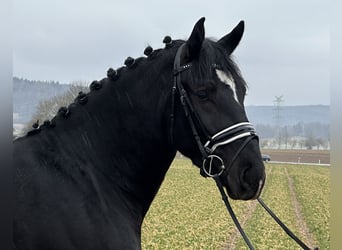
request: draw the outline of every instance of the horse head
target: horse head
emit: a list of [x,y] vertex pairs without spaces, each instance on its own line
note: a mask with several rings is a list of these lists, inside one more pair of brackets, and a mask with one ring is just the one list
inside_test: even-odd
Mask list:
[[242,37],[244,29],[244,22],[242,21],[228,34],[217,41],[205,39],[204,18],[201,18],[195,25],[188,40],[179,47],[175,58],[173,95],[174,109],[171,116],[172,121],[172,140],[177,149],[183,154],[191,159],[194,164],[200,168],[202,175],[219,178],[231,198],[246,200],[258,198],[265,182],[265,171],[259,147],[258,138],[253,127],[249,122],[244,107],[244,99],[246,92],[246,84],[242,77],[238,68],[231,58],[232,53],[238,45]]

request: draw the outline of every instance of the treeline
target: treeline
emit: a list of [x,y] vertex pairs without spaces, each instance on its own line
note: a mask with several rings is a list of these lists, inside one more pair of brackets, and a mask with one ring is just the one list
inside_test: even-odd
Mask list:
[[69,88],[71,86],[66,84],[61,84],[56,81],[34,81],[22,78],[13,77],[13,112],[16,116],[13,123],[20,123],[24,124],[28,122],[31,118],[39,102],[42,100],[50,99],[56,96],[64,94]]
[[68,90],[64,94],[56,96],[50,99],[46,99],[39,102],[35,112],[32,116],[31,121],[26,125],[25,131],[30,130],[32,124],[37,122],[42,124],[46,120],[51,120],[57,113],[60,107],[64,106],[66,107],[70,105],[74,100],[80,91],[81,92],[87,93],[89,90],[88,86],[82,82],[75,82],[69,86]]
[[273,125],[259,124],[255,126],[258,133],[260,137],[260,144],[262,148],[297,149],[330,149],[330,128],[329,124],[322,123],[318,122],[310,122],[308,123],[300,122],[293,125],[279,126]]
[[[56,81],[33,81],[22,78],[14,77],[13,108],[14,113],[19,114],[19,119],[15,118],[16,121],[27,125],[24,131],[31,129],[31,125],[38,120],[40,123],[47,119],[53,118],[61,106],[67,106],[72,103],[79,91],[88,92],[88,82],[76,81],[69,85],[60,83]],[[306,149],[330,149],[330,125],[324,120],[321,122],[301,122],[291,125],[286,125],[280,126],[272,124],[261,124],[256,123],[255,127],[260,138],[260,147],[265,148]],[[262,117],[267,110],[265,109],[273,110],[268,107],[265,107],[260,111],[255,114]],[[319,120],[322,116],[315,117]],[[256,113],[256,107],[252,107]],[[327,112],[324,110],[318,114]],[[299,115],[301,112],[293,113]],[[293,106],[292,110],[296,109]]]
[[51,80],[47,81],[49,80],[31,80],[21,77],[15,77],[14,75],[13,80],[13,81],[18,82],[30,84],[45,84],[43,85],[49,84],[56,85],[63,84],[58,81]]

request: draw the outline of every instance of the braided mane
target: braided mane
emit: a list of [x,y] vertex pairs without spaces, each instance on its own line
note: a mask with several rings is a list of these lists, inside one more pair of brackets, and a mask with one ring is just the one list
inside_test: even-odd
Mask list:
[[[100,81],[96,80],[92,81],[89,86],[90,92],[87,93],[79,92],[73,103],[69,104],[69,107],[64,106],[60,107],[55,116],[50,120],[45,120],[41,125],[37,122],[32,125],[32,130],[28,131],[27,136],[36,134],[45,128],[52,128],[56,126],[56,118],[67,118],[71,115],[70,108],[76,105],[87,105],[90,94],[93,92],[99,91],[108,80],[112,84],[121,80],[124,76],[133,72],[141,65],[147,63],[149,67],[155,67],[155,60],[164,54],[169,57],[175,53],[170,49],[177,47],[186,41],[180,40],[172,40],[170,36],[164,36],[163,43],[165,44],[164,48],[154,50],[151,46],[147,46],[144,50],[144,56],[135,59],[129,56],[124,60],[124,65],[116,69],[110,68],[107,71],[107,76]],[[205,52],[200,61],[199,66],[192,69],[192,80],[195,84],[198,77],[205,77],[212,68],[212,65],[227,72],[230,77],[234,79],[237,84],[240,88],[246,89],[247,85],[243,79],[237,66],[230,57],[229,55],[226,55],[225,49],[216,44],[216,42],[208,39],[206,39],[203,44],[203,50]],[[220,65],[216,64],[220,61]]]
[[124,65],[116,69],[110,68],[107,71],[107,76],[101,80],[95,80],[90,83],[89,88],[90,92],[85,93],[80,91],[74,101],[67,106],[63,106],[59,108],[56,115],[50,120],[44,120],[42,124],[39,124],[39,120],[32,124],[33,129],[27,132],[27,137],[39,133],[43,129],[56,127],[56,118],[62,118],[66,119],[71,115],[70,108],[78,104],[85,105],[88,101],[90,94],[95,91],[99,91],[108,80],[113,83],[117,81],[122,78],[125,74],[130,73],[139,66],[142,62],[155,62],[152,60],[159,57],[162,52],[171,48],[175,46],[176,43],[180,43],[180,41],[173,41],[170,36],[166,36],[163,40],[165,47],[161,49],[154,50],[151,46],[147,46],[144,50],[145,57],[140,57],[135,59],[129,56],[124,60]]

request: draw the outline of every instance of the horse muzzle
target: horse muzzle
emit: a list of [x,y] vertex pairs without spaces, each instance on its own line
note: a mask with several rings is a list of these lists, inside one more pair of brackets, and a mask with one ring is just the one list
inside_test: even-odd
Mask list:
[[[215,178],[221,178],[227,189],[229,196],[234,199],[239,199],[246,200],[258,198],[264,185],[265,177],[264,166],[260,156],[257,164],[252,164],[249,159],[241,160],[241,158],[249,158],[243,151],[250,142],[254,139],[258,139],[253,126],[248,122],[243,122],[231,126],[215,134],[204,146],[208,154],[203,160],[202,164],[201,173],[203,176]],[[238,141],[241,143],[230,159],[224,159],[221,149],[221,154],[217,153],[216,149]],[[257,151],[252,153],[251,155],[260,154],[259,149]]]

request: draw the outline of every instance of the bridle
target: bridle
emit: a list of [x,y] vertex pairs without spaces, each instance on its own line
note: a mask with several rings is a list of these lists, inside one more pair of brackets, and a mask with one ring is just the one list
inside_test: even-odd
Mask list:
[[[181,104],[190,126],[193,135],[202,157],[202,162],[201,175],[207,177],[219,177],[224,172],[228,172],[231,167],[240,153],[253,138],[258,138],[254,128],[250,122],[241,122],[228,127],[218,132],[211,136],[208,132],[195,109],[194,109],[189,97],[181,81],[181,73],[191,68],[192,62],[181,66],[180,61],[181,55],[185,44],[182,44],[177,51],[174,62],[174,81],[172,91],[170,123],[170,139],[173,145],[174,114],[176,92],[179,93]],[[243,138],[245,139],[234,155],[227,168],[221,157],[215,154],[215,150],[220,147],[234,142]],[[198,132],[200,129],[201,133],[207,140],[205,144],[203,144]],[[213,67],[217,67],[215,64]]]
[[[191,68],[192,64],[191,62],[180,66],[181,55],[186,43],[183,43],[178,49],[174,61],[174,82],[172,87],[171,98],[170,131],[170,141],[173,145],[174,123],[175,115],[175,103],[176,93],[178,92],[181,104],[190,126],[192,133],[202,157],[201,175],[205,177],[212,177],[215,181],[230,215],[243,238],[250,249],[254,249],[250,241],[241,226],[236,216],[229,203],[228,197],[224,190],[220,177],[223,173],[227,174],[230,169],[241,152],[248,144],[254,138],[258,140],[258,137],[252,124],[248,122],[241,122],[230,126],[218,132],[211,136],[210,135],[193,106],[181,81],[181,73]],[[244,139],[239,147],[235,152],[228,166],[226,167],[222,158],[215,153],[215,150],[220,147],[230,144],[240,139]],[[262,206],[292,239],[304,249],[311,249],[306,245],[295,235],[289,229],[267,206],[260,197],[257,199]],[[199,135],[198,130],[200,130],[202,135],[206,138],[207,142],[203,144]],[[213,67],[217,67],[216,63]]]

